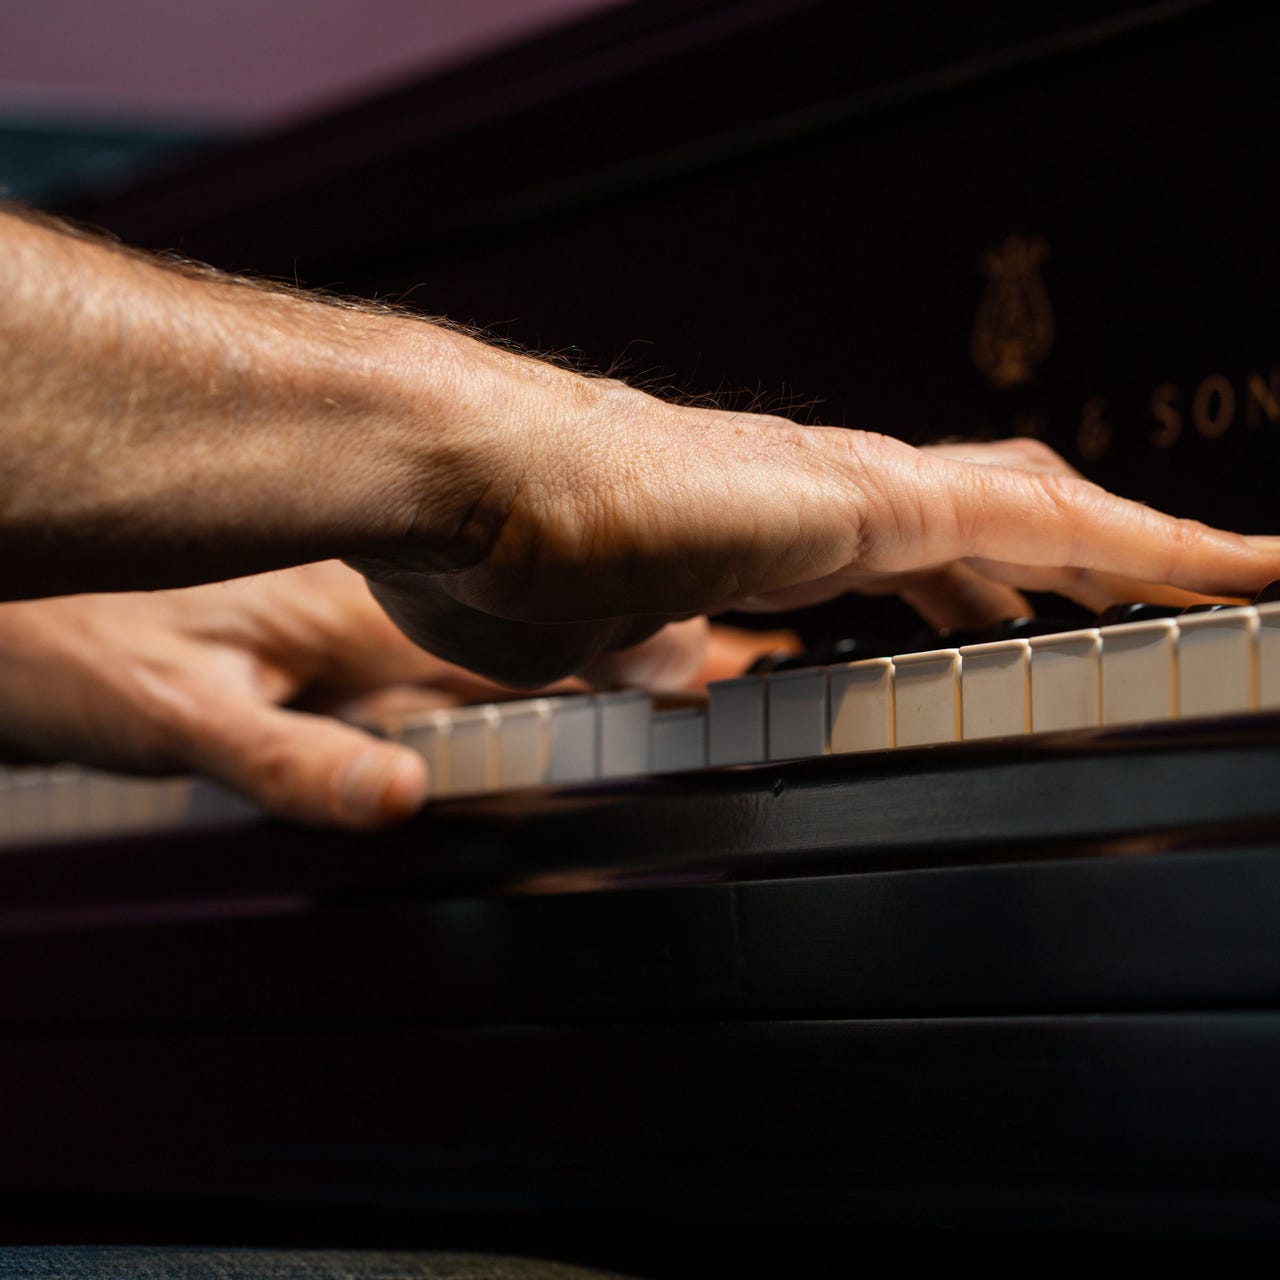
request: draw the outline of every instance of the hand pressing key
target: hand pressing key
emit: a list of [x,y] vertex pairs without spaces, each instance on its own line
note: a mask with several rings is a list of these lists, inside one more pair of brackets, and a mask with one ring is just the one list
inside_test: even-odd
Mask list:
[[[974,626],[1026,611],[1021,589],[1055,589],[1096,609],[1114,600],[1246,596],[1280,576],[1280,540],[1236,535],[1169,517],[1107,493],[1031,442],[917,450],[876,433],[797,425],[779,418],[673,405],[628,387],[497,349],[444,326],[378,307],[345,305],[147,257],[30,217],[0,213],[0,596],[10,598],[179,587],[340,557],[360,569],[403,632],[440,658],[511,686],[538,686],[573,674],[616,683],[654,683],[656,669],[695,668],[702,624],[663,627],[733,606],[771,610],[852,592],[902,592],[936,625]],[[331,733],[283,735],[283,720],[259,718],[268,797],[279,812],[373,822],[387,811],[336,807]],[[127,699],[138,698],[160,733],[188,734],[185,762],[203,762],[192,706],[215,710],[208,682],[197,704],[163,680],[119,687],[69,682],[83,723],[103,751]],[[37,632],[54,613],[110,654],[121,637],[154,638],[157,605],[95,601],[50,602],[48,616],[12,606]],[[281,678],[236,647],[203,638],[184,652],[214,661],[236,691]],[[39,647],[27,646],[10,684],[14,705],[28,708],[41,682]],[[253,616],[270,637],[272,608],[284,627],[299,602],[294,596]],[[231,734],[213,751],[229,777],[245,739]],[[271,790],[274,773],[313,780]],[[359,637],[344,632],[342,645],[370,657]],[[48,626],[46,651],[65,655]]]

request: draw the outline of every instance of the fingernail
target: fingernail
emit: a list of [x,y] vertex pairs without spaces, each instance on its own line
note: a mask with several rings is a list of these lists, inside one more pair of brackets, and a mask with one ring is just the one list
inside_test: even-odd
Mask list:
[[411,751],[372,748],[359,754],[346,766],[338,782],[336,797],[346,815],[362,821],[406,817],[417,809],[426,798],[429,789],[425,763]]

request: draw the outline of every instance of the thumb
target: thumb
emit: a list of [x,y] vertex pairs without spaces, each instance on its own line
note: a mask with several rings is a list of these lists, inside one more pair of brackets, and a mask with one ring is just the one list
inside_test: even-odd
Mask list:
[[275,816],[310,824],[369,829],[409,818],[428,796],[429,780],[426,763],[411,749],[382,741],[361,730],[325,717],[289,710],[245,696],[219,697],[204,708],[178,748],[186,764],[250,797]]

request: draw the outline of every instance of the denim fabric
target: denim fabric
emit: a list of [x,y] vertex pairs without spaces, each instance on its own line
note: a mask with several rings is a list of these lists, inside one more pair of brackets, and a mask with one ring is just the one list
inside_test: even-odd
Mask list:
[[617,1276],[553,1262],[471,1254],[366,1251],[116,1247],[0,1247],[0,1280],[623,1280]]

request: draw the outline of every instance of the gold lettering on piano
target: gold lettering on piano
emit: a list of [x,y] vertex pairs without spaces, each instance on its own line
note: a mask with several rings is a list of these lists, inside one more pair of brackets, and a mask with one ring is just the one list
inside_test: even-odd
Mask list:
[[1153,446],[1164,449],[1173,447],[1181,436],[1182,430],[1182,416],[1175,406],[1180,397],[1180,389],[1176,384],[1166,383],[1156,388],[1151,399],[1151,414],[1160,425],[1151,435],[1150,439]]
[[1235,390],[1230,380],[1222,374],[1210,374],[1202,380],[1197,387],[1192,400],[1192,417],[1197,432],[1207,439],[1220,438],[1230,427],[1235,414],[1236,398]]
[[[1214,440],[1223,437],[1236,421],[1238,408],[1243,398],[1243,419],[1249,427],[1256,428],[1265,423],[1280,424],[1280,366],[1272,365],[1266,378],[1256,370],[1247,374],[1241,384],[1225,374],[1209,373],[1197,384],[1191,397],[1190,416],[1196,432],[1205,439]],[[1162,449],[1173,448],[1182,438],[1185,419],[1181,406],[1183,391],[1177,383],[1168,382],[1155,387],[1150,400],[1150,414],[1156,425],[1149,435],[1151,446]]]
[[[1230,373],[1209,372],[1194,383],[1163,382],[1154,387],[1148,400],[1149,424],[1135,419],[1128,396],[1096,395],[1083,401],[1075,431],[1075,449],[1082,460],[1093,463],[1109,455],[1118,438],[1127,440],[1133,430],[1147,430],[1146,441],[1152,449],[1167,450],[1182,446],[1189,439],[1220,440],[1242,424],[1253,430],[1266,426],[1280,427],[1280,363]],[[1015,436],[1036,436],[1054,441],[1065,424],[1061,418],[1034,407],[1013,412],[1005,420],[1005,434]],[[963,438],[975,439],[972,428]],[[984,427],[985,438],[990,438],[990,427]]]
[[979,264],[989,280],[976,315],[971,342],[972,357],[978,370],[998,389],[1017,386],[1029,381],[1037,365],[1047,356],[1054,339],[1054,319],[1039,267],[1047,255],[1047,242],[1037,237],[1009,236],[1002,246],[984,252]]
[[1246,383],[1246,398],[1245,419],[1248,426],[1257,428],[1264,417],[1269,423],[1280,423],[1280,366],[1273,365],[1269,372],[1269,381],[1264,381],[1260,373],[1255,372],[1250,374]]
[[1077,447],[1082,458],[1088,461],[1099,461],[1109,450],[1112,438],[1112,430],[1105,417],[1107,403],[1105,397],[1095,396],[1086,401],[1082,411],[1081,419],[1077,434]]

